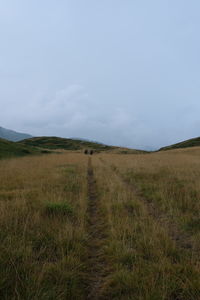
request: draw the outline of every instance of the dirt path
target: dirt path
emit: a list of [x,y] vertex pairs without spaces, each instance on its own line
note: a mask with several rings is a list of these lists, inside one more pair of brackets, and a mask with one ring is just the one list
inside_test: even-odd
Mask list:
[[193,248],[192,244],[190,240],[190,236],[181,230],[180,230],[178,226],[172,217],[166,213],[160,210],[158,206],[155,203],[151,202],[145,198],[140,190],[137,186],[136,184],[128,182],[120,173],[114,166],[107,164],[107,163],[104,159],[100,158],[100,160],[104,165],[108,165],[110,168],[117,176],[124,185],[131,191],[133,195],[137,197],[138,200],[142,201],[146,208],[148,213],[154,220],[154,221],[158,223],[158,225],[165,229],[168,235],[175,243],[177,247],[182,249],[186,251],[190,251],[191,254],[196,252]]
[[95,300],[100,299],[105,299],[102,294],[104,279],[108,272],[108,267],[105,260],[104,251],[104,247],[106,243],[107,231],[107,227],[105,218],[104,214],[102,210],[101,203],[98,194],[97,186],[94,174],[92,163],[92,159],[89,157],[88,164],[88,218],[88,232],[89,236],[88,247],[88,264],[89,284],[88,288],[87,299]]

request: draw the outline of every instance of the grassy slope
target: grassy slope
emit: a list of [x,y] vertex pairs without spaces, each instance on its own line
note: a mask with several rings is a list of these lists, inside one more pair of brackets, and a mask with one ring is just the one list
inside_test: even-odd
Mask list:
[[125,148],[114,146],[110,146],[95,142],[86,141],[82,140],[70,139],[55,137],[36,137],[34,138],[26,139],[18,143],[22,144],[41,148],[56,149],[75,150],[92,149],[96,151],[97,152],[102,151],[106,151],[114,153],[123,154],[135,154],[148,153],[147,151]]
[[195,138],[191,139],[178,143],[168,146],[161,148],[160,151],[167,150],[175,149],[184,148],[193,147],[200,146],[200,137]]
[[32,147],[17,143],[9,141],[2,139],[0,139],[0,159],[5,158],[15,157],[19,156],[23,156],[31,154],[38,154],[42,152]]
[[56,137],[36,137],[34,138],[26,139],[18,143],[21,143],[19,144],[34,146],[43,148],[54,149],[76,150],[81,150],[87,148],[89,148],[97,150],[109,150],[115,148],[113,147],[104,145],[99,143],[86,141],[73,139],[69,139]]
[[133,154],[142,153],[142,151],[117,147],[109,146],[94,142],[84,141],[81,140],[67,139],[55,137],[37,137],[33,138],[27,139],[17,142],[13,142],[6,140],[0,138],[0,159],[5,158],[16,157],[28,155],[33,154],[47,153],[51,150],[61,149],[68,150],[74,150],[93,149],[97,152],[102,151],[109,151],[122,154]]

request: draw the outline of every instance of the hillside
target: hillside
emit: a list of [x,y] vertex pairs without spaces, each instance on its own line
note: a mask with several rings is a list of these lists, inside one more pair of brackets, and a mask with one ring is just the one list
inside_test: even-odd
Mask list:
[[5,139],[7,140],[16,142],[24,139],[31,138],[32,136],[28,134],[20,133],[12,130],[6,129],[2,127],[0,127],[0,138]]
[[75,150],[82,150],[86,148],[93,149],[97,151],[110,150],[115,148],[116,147],[109,146],[99,143],[76,139],[71,139],[55,137],[36,137],[34,138],[26,139],[18,143],[24,145],[38,147],[43,148],[54,149]]
[[0,159],[5,158],[17,157],[22,156],[33,154],[39,154],[43,152],[38,150],[32,147],[17,143],[5,140],[0,138]]
[[160,148],[159,151],[169,150],[173,149],[186,148],[191,147],[200,146],[200,137],[195,138],[191,139],[181,142],[175,144]]

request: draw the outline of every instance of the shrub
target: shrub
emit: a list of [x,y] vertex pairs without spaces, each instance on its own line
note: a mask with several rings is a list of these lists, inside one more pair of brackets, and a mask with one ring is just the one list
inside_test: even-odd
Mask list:
[[64,216],[69,215],[67,216],[73,215],[73,209],[70,204],[66,203],[60,203],[50,202],[46,204],[45,211],[46,215],[51,216]]

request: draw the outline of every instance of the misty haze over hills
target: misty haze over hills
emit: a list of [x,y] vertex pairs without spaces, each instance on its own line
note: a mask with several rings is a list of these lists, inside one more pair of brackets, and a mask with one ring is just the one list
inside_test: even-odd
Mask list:
[[199,80],[200,76],[199,59],[200,1],[159,1],[71,1],[19,1],[9,0],[0,2],[1,42],[0,54],[1,58],[0,75],[1,79],[0,94],[1,103],[0,118],[3,127],[30,133],[34,136],[43,136],[76,137],[99,141],[106,144],[143,149],[155,149],[194,137],[199,136],[199,125],[200,98]]
[[15,142],[20,141],[24,139],[31,138],[32,136],[28,134],[22,133],[17,132],[9,129],[6,129],[2,127],[0,127],[0,138]]
[[[22,140],[32,138],[33,136],[29,134],[25,133],[20,133],[10,129],[6,129],[6,128],[0,126],[0,138],[15,142],[22,141]],[[152,151],[157,150],[157,148],[148,146],[143,146],[141,147],[137,147],[134,149],[139,149],[148,151]],[[98,143],[102,141],[98,141],[89,139],[80,138],[76,137],[73,137],[69,139],[76,140],[81,140],[87,142],[85,141],[96,143]],[[113,146],[117,146],[110,143],[109,143],[106,145]],[[120,147],[123,147],[123,145],[120,145]],[[127,148],[131,148],[133,147],[129,147]],[[65,138],[68,139],[70,138]]]

